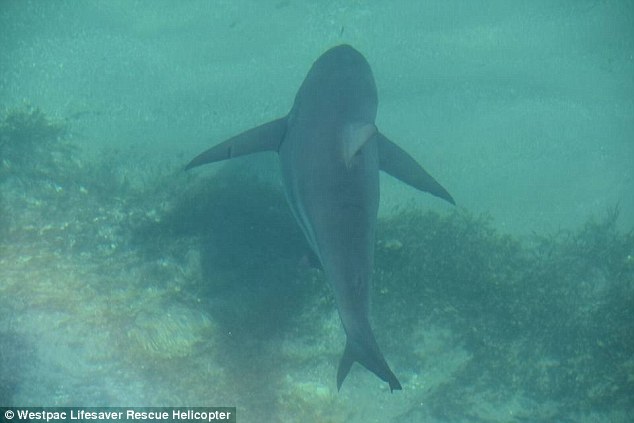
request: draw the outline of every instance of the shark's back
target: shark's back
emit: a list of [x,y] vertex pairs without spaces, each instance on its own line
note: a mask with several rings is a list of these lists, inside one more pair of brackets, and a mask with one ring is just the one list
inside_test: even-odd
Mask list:
[[[346,230],[360,228],[372,237],[378,202],[378,156],[376,142],[369,142],[375,131],[374,122],[377,106],[377,94],[372,72],[366,60],[358,51],[347,45],[340,45],[327,51],[314,63],[297,93],[293,107],[288,116],[286,135],[279,149],[284,186],[289,204],[313,249],[326,269],[324,250],[331,253],[350,255],[350,248],[333,248],[331,240],[335,234],[341,241],[341,245],[353,242],[342,237]],[[366,266],[372,259],[362,258]],[[354,205],[354,213],[350,213],[350,205]],[[348,261],[358,261],[355,257]]]

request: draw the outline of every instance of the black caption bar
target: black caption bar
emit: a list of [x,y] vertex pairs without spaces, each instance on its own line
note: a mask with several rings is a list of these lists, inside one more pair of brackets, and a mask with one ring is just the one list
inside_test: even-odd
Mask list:
[[236,423],[236,407],[231,407],[0,407],[0,423],[23,423],[27,422],[40,423],[54,423],[107,422],[116,423],[120,422],[131,423],[210,423],[223,422]]

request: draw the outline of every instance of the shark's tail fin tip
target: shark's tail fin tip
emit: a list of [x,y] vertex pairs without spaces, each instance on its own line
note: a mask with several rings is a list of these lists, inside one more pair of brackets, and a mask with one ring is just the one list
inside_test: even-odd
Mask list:
[[379,364],[375,363],[372,365],[361,357],[355,355],[353,345],[349,340],[347,340],[345,349],[340,361],[337,373],[337,388],[340,392],[341,387],[351,368],[353,363],[356,361],[360,362],[362,365],[375,374],[381,379],[389,384],[390,392],[397,390],[402,390],[402,386],[381,355]]
[[337,373],[337,388],[339,392],[342,385],[349,372],[354,361],[349,343],[350,342],[346,342],[346,346],[344,352],[340,361]]
[[391,394],[392,393],[396,390],[402,390],[402,387],[396,376],[392,375],[392,378],[388,381],[390,389]]

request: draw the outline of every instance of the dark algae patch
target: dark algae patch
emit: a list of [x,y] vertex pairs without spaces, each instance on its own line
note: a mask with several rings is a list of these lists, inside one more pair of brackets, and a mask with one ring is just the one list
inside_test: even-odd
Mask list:
[[54,170],[60,162],[70,157],[71,144],[66,141],[69,135],[69,127],[66,121],[50,118],[39,109],[31,106],[25,106],[21,108],[9,109],[0,114],[0,179],[7,176],[9,172],[16,172],[25,173],[28,168],[30,173],[45,174]]
[[616,226],[618,210],[611,211],[601,220],[591,220],[576,232],[564,232],[549,236],[536,236],[527,243],[496,232],[490,221],[459,211],[446,216],[408,210],[382,221],[377,259],[377,292],[388,292],[374,302],[376,314],[388,319],[391,343],[405,345],[412,336],[412,327],[400,324],[404,320],[438,322],[449,328],[470,355],[469,363],[426,398],[436,416],[448,419],[476,419],[466,398],[473,398],[476,393],[494,398],[504,392],[522,395],[531,401],[534,414],[524,415],[528,419],[564,419],[576,412],[619,409],[631,410],[631,399],[634,394],[634,259],[634,233],[618,233]]

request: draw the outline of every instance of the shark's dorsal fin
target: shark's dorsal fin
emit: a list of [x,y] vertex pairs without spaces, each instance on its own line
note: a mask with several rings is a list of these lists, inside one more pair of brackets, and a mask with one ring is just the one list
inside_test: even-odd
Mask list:
[[200,165],[224,160],[249,154],[267,151],[278,151],[286,132],[287,122],[287,118],[284,117],[253,128],[231,138],[203,152],[193,159],[185,168],[187,170]]
[[415,188],[443,199],[455,205],[454,200],[447,190],[443,187],[428,173],[407,153],[391,141],[381,133],[377,133],[379,155],[380,169],[407,184]]
[[363,146],[374,136],[379,132],[373,123],[354,123],[346,126],[342,135],[344,161],[349,168],[352,159]]

